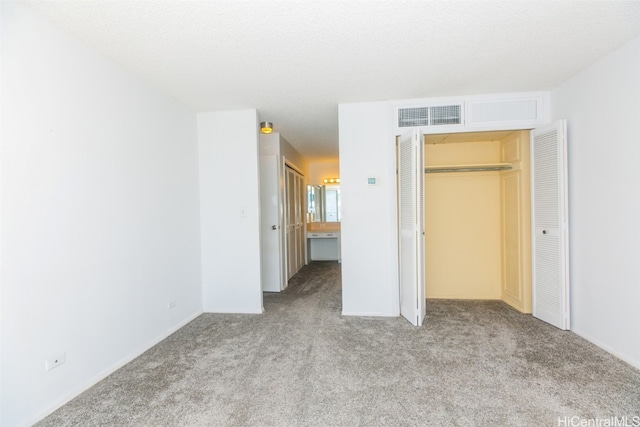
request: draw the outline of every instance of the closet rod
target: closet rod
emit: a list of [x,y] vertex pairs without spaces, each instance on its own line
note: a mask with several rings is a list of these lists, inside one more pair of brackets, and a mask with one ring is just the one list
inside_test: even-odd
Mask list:
[[457,172],[465,172],[488,171],[496,171],[511,170],[513,166],[509,165],[498,165],[494,166],[471,166],[443,167],[428,167],[424,169],[424,173],[434,173]]

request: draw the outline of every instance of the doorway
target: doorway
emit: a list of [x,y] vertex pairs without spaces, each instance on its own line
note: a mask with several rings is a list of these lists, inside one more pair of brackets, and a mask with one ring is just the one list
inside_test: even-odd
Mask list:
[[305,204],[306,190],[303,173],[280,154],[262,154],[260,158],[260,208],[261,250],[261,288],[263,292],[280,292],[286,288],[289,280],[304,264],[306,255],[305,238]]

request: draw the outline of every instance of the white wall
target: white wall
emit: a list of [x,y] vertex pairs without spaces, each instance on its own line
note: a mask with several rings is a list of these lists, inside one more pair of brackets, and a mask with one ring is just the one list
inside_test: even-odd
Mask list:
[[640,300],[640,191],[638,187],[640,180],[640,132],[638,125],[640,118],[640,36],[603,58],[552,91],[552,114],[555,119],[568,118],[570,239],[572,330],[640,368],[640,350],[638,304]]
[[302,172],[306,179],[308,179],[309,167],[307,160],[294,148],[291,145],[280,133],[275,132],[270,134],[259,134],[259,155],[278,155],[280,165],[285,160],[297,168]]
[[[343,315],[399,316],[399,296],[397,266],[396,206],[395,153],[390,104],[386,102],[339,104],[340,175],[341,181],[342,215],[341,231],[342,256]],[[378,185],[366,186],[368,177],[375,177]]]
[[[201,312],[201,294],[196,115],[135,79],[109,61],[40,20],[18,4],[2,2],[2,31],[1,220],[2,252],[1,256],[2,394],[0,425],[13,426],[30,424],[136,356]],[[66,352],[66,364],[45,373],[45,360]],[[177,306],[169,311],[168,301],[175,301]]]
[[202,255],[203,311],[211,312],[262,313],[262,295],[260,277],[260,234],[258,156],[258,119],[256,109],[233,111],[198,113],[198,134],[199,148]]
[[305,181],[308,181],[308,165],[307,161],[284,137],[280,136],[280,153],[288,163],[294,166],[300,170],[305,177]]

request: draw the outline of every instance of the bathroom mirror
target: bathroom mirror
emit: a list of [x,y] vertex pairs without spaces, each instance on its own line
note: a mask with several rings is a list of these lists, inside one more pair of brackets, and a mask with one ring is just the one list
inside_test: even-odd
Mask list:
[[308,198],[307,202],[308,210],[308,222],[340,222],[340,189],[339,185],[308,185]]

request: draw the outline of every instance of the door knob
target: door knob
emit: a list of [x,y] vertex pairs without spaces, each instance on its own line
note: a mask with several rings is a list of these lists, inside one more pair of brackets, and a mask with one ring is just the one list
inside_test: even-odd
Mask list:
[[276,225],[272,225],[272,230],[277,230],[277,226]]

